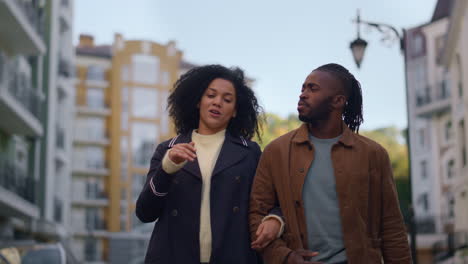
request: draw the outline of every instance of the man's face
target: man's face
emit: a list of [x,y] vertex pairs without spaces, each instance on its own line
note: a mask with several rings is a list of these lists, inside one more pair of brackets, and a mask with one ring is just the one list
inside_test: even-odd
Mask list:
[[326,120],[330,118],[330,113],[334,110],[333,101],[335,96],[341,87],[339,81],[336,79],[329,73],[321,71],[314,71],[310,74],[309,74],[303,83],[297,109],[301,121],[309,123],[315,121]]

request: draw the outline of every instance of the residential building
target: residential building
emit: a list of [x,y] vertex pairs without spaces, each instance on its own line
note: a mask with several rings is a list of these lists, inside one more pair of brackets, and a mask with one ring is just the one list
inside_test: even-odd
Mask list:
[[468,119],[468,90],[466,89],[468,82],[468,0],[454,0],[453,11],[450,17],[447,37],[442,58],[442,62],[451,80],[451,99],[452,111],[453,137],[456,142],[454,154],[454,165],[451,169],[454,175],[455,186],[453,193],[455,200],[455,213],[454,240],[453,245],[456,252],[455,263],[468,263],[468,168],[467,163],[468,133],[466,126]]
[[409,29],[405,33],[405,50],[408,97],[410,145],[411,149],[412,199],[417,229],[417,242],[419,261],[425,263],[442,260],[448,257],[447,250],[447,244],[454,229],[455,211],[455,198],[453,194],[455,186],[456,146],[457,142],[454,136],[454,124],[452,119],[451,88],[451,77],[440,62],[448,29],[452,1],[438,0],[431,22]]
[[147,243],[152,230],[152,224],[142,224],[135,216],[135,203],[145,181],[151,157],[157,144],[175,134],[166,109],[166,101],[173,84],[179,76],[182,53],[176,47],[174,41],[163,45],[151,41],[124,40],[122,35],[116,34],[112,45],[95,45],[93,36],[81,35],[79,44],[76,50],[77,81],[76,88],[76,110],[74,136],[73,175],[73,200],[72,219],[74,230],[74,251],[79,259],[88,262],[128,263],[132,260],[144,257]]

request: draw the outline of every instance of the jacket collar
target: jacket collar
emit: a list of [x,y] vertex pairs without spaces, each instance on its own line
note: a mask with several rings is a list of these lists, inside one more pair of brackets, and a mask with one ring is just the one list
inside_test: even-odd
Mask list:
[[[293,137],[292,141],[298,144],[307,143],[311,144],[310,143],[309,136],[309,130],[307,124],[308,123],[303,123],[297,130],[297,131]],[[342,135],[339,140],[340,143],[347,147],[352,147],[355,143],[355,137],[356,137],[355,133],[350,130],[347,125],[343,122],[343,131]]]
[[[212,174],[212,178],[213,177],[220,172],[231,166],[235,164],[241,160],[247,155],[249,147],[247,140],[242,137],[238,136],[233,136],[230,132],[226,131],[225,139],[222,146]],[[192,141],[192,131],[187,133],[181,134],[174,138],[169,142],[168,148],[171,148],[173,145],[181,143],[188,143]],[[189,162],[182,168],[185,170],[196,176],[201,178],[201,172],[199,166],[197,158],[194,162]]]
[[[174,144],[184,143],[188,143],[192,141],[192,134],[193,130],[190,130],[192,131],[182,134],[180,134],[175,137],[171,140],[169,141],[168,148],[172,148]],[[225,137],[225,141],[228,140],[231,142],[248,148],[249,147],[248,142],[244,137],[240,136],[234,136],[228,131],[226,131]]]

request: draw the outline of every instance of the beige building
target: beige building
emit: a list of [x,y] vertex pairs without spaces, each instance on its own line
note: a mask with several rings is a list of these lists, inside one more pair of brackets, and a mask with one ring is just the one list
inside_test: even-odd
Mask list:
[[76,227],[74,239],[74,250],[78,258],[89,263],[130,263],[144,257],[147,242],[152,229],[152,224],[143,225],[135,216],[135,202],[146,178],[150,159],[157,144],[173,135],[173,130],[166,109],[166,102],[169,91],[179,75],[182,54],[176,47],[174,41],[164,45],[147,41],[128,41],[116,33],[113,45],[96,46],[92,36],[81,35],[79,44],[76,50],[77,63],[76,106],[73,166],[73,185],[74,194],[72,214],[73,227]]

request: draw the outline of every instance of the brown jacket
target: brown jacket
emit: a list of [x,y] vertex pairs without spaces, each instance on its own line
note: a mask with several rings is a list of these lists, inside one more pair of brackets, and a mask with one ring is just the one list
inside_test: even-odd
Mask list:
[[[411,263],[410,252],[405,228],[399,207],[396,188],[394,183],[390,161],[386,150],[374,141],[354,133],[346,125],[341,139],[332,147],[332,160],[336,181],[336,188],[340,211],[344,243],[349,264],[381,263],[383,257],[384,263],[396,263],[400,264]],[[307,230],[302,198],[303,184],[309,168],[314,158],[314,146],[309,142],[308,128],[304,123],[301,127],[278,138],[266,147],[261,157],[252,189],[249,215],[252,240],[256,239],[255,232],[263,217],[268,214],[269,210],[279,204],[282,210],[286,224],[285,233],[263,250],[263,257],[268,264],[284,263],[285,258],[291,250],[300,249],[308,249]]]

